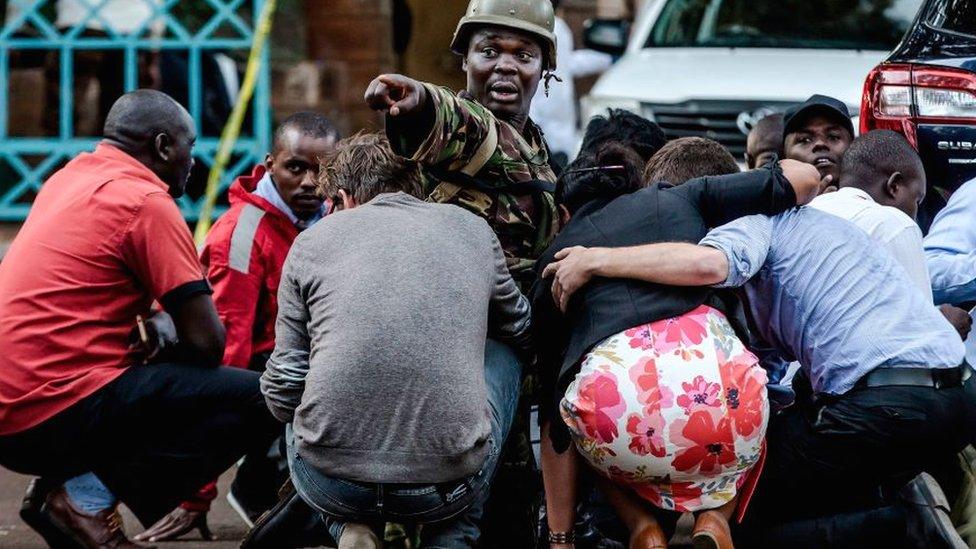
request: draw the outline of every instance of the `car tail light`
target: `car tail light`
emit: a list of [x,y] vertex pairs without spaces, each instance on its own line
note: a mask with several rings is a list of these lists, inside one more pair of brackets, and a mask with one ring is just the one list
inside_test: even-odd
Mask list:
[[860,129],[862,133],[875,129],[891,129],[902,133],[917,148],[916,127],[922,123],[949,124],[976,124],[976,74],[963,70],[914,64],[883,63],[870,72],[865,82],[860,115]]

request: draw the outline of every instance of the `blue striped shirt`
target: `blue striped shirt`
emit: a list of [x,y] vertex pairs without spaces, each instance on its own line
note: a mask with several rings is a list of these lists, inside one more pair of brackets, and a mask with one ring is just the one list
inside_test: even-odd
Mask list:
[[844,394],[863,376],[877,367],[919,367],[942,368],[959,366],[963,359],[965,347],[953,327],[910,281],[903,268],[864,232],[844,219],[810,208],[799,208],[771,217],[756,215],[742,218],[712,230],[700,243],[723,251],[729,260],[729,274],[722,287],[744,286],[751,312],[762,337],[790,360],[798,360],[817,393]]
[[951,303],[958,304],[976,300],[976,178],[964,184],[952,194],[947,204],[936,216],[924,241],[926,257],[936,303]]

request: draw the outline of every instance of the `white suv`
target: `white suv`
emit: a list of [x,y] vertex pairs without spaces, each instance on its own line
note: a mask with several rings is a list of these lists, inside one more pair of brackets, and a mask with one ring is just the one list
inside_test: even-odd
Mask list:
[[[583,121],[612,107],[635,111],[658,123],[669,138],[695,136],[711,138],[725,145],[738,159],[743,157],[746,135],[754,122],[771,112],[779,111],[816,93],[833,96],[849,104],[851,114],[858,113],[865,76],[894,48],[914,18],[922,0],[827,0],[819,3],[806,0],[649,0],[634,26],[622,58],[600,78],[582,104]],[[597,21],[588,23],[586,45],[609,52],[624,43],[620,22]]]

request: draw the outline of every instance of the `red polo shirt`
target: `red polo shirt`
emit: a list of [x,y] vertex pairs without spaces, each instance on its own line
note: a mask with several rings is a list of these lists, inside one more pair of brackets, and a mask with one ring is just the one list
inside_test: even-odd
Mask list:
[[135,361],[127,350],[136,315],[148,315],[154,299],[166,307],[193,294],[210,291],[197,257],[190,232],[165,184],[145,166],[117,148],[103,143],[92,153],[83,153],[49,178],[37,196],[28,217],[0,265],[0,435],[11,434],[36,426],[111,382]]

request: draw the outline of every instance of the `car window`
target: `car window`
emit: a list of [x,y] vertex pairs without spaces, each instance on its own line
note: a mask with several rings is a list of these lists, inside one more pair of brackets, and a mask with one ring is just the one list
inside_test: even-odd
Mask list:
[[897,44],[913,20],[922,0],[824,0],[817,2],[806,0],[668,0],[652,29],[645,47],[757,47],[780,48],[820,48],[890,50]]
[[932,26],[938,28],[970,35],[976,35],[976,0],[943,0],[936,3],[929,12],[929,18],[927,22]]

